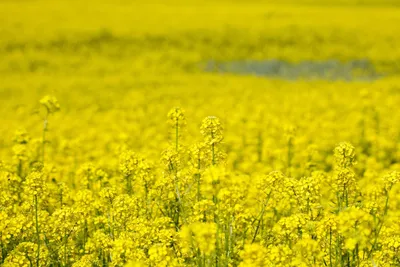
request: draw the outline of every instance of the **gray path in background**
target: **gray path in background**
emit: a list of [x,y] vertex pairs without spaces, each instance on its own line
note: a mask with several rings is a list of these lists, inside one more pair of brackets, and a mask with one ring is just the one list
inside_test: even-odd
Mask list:
[[212,72],[227,73],[262,76],[281,78],[289,80],[304,79],[315,79],[338,80],[353,81],[358,80],[365,81],[374,80],[383,76],[376,72],[373,65],[367,60],[355,60],[344,63],[337,60],[317,61],[305,61],[298,63],[291,63],[279,60],[265,60],[263,61],[242,61],[220,62],[210,61],[206,64],[205,71]]

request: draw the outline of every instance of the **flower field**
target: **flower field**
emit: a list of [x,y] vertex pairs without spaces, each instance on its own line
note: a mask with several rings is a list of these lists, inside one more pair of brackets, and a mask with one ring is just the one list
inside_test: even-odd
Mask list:
[[[128,266],[261,266],[327,266],[331,267],[400,266],[400,27],[400,5],[395,0],[330,0],[234,1],[184,0],[156,1],[51,1],[41,0],[11,1],[5,0],[0,2],[0,266]],[[368,73],[350,73],[351,80],[331,80],[312,75],[292,78],[268,76],[206,68],[212,62],[219,66],[276,59],[295,73],[297,66],[335,62],[337,68],[358,62],[367,62],[375,74],[366,80]]]

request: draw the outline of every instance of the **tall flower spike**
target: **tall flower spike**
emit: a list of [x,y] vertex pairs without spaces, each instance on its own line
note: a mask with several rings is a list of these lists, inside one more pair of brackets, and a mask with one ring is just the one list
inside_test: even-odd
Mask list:
[[40,100],[40,104],[44,106],[49,114],[55,113],[56,112],[60,110],[60,106],[58,101],[56,97],[48,95],[47,95]]
[[40,104],[44,106],[46,108],[46,112],[43,123],[42,142],[42,163],[46,162],[45,161],[45,151],[46,137],[46,133],[48,130],[48,116],[60,110],[60,106],[57,99],[53,96],[51,96],[47,95],[40,100]]
[[36,196],[42,196],[45,192],[47,188],[46,182],[45,182],[43,173],[35,171],[29,174],[26,179],[25,184],[26,193],[29,195]]
[[342,168],[347,168],[352,166],[355,165],[355,148],[351,144],[346,142],[341,142],[334,150],[334,156],[337,167]]
[[120,170],[124,177],[124,179],[126,183],[126,189],[129,195],[131,195],[133,191],[133,184],[138,167],[139,161],[139,159],[136,154],[132,151],[129,150],[124,152],[120,155],[119,162],[120,160],[119,166]]
[[217,117],[213,116],[207,116],[203,121],[201,127],[201,132],[204,137],[206,145],[212,146],[211,147],[212,161],[212,165],[216,165],[216,145],[222,142],[223,138],[222,130],[223,131],[220,121]]
[[129,150],[122,152],[119,158],[119,168],[121,172],[124,176],[129,176],[133,174],[136,170],[139,163],[138,157],[137,156],[133,151]]
[[221,125],[220,121],[217,117],[213,116],[207,116],[203,121],[201,127],[201,132],[205,139],[205,142],[209,145],[211,145],[220,143],[223,139],[223,129]]
[[179,148],[179,139],[181,130],[186,124],[186,119],[184,113],[184,109],[183,111],[180,107],[176,107],[172,109],[171,109],[168,114],[168,122],[171,126],[173,129],[175,137],[175,147],[177,151]]

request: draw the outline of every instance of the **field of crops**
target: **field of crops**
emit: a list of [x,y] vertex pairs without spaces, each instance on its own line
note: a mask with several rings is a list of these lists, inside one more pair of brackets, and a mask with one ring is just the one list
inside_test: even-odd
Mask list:
[[286,267],[327,266],[331,267],[400,266],[400,26],[400,2],[393,0],[283,0],[279,1],[211,0],[90,1],[0,0],[0,266],[132,266],[263,266]]

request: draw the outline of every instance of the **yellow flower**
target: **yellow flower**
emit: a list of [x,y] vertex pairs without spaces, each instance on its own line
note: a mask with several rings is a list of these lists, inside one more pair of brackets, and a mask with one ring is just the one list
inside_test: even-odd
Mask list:
[[211,145],[219,144],[223,139],[223,129],[220,121],[217,117],[213,116],[207,116],[203,121],[201,127],[201,132],[205,139],[206,144]]
[[350,144],[346,142],[343,142],[336,146],[334,150],[334,155],[336,163],[336,166],[342,168],[347,168],[353,166],[355,163],[355,148]]
[[53,96],[47,95],[40,100],[40,104],[44,106],[46,109],[48,113],[48,114],[52,114],[60,110],[60,106],[57,99]]
[[260,267],[267,266],[268,264],[267,257],[268,259],[268,251],[266,248],[259,244],[255,243],[256,244],[247,244],[245,245],[243,250],[240,252],[240,256],[242,260],[239,265],[239,267]]
[[181,236],[184,241],[188,244],[188,246],[194,249],[199,249],[201,253],[205,255],[209,255],[215,251],[215,247],[217,227],[216,223],[207,223],[197,222],[183,227],[181,232]]

